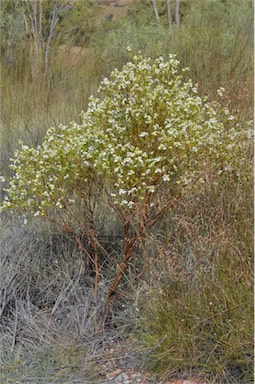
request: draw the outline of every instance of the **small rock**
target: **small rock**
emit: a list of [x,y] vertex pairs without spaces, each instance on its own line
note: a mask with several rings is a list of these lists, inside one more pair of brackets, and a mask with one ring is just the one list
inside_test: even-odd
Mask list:
[[122,370],[121,369],[117,369],[117,370],[111,372],[107,374],[106,373],[106,377],[110,380],[114,379],[115,378],[121,374],[122,372]]

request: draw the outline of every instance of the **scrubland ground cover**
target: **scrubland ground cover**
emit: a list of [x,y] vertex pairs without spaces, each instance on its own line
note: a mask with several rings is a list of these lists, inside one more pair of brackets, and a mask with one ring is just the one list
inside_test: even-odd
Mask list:
[[[100,235],[97,239],[98,272],[94,268],[73,237],[37,217],[27,220],[21,211],[1,213],[0,240],[1,267],[0,271],[1,319],[0,323],[2,382],[84,382],[98,382],[97,356],[102,349],[131,334],[135,344],[146,354],[149,369],[162,380],[195,374],[208,378],[209,382],[253,383],[253,213],[252,142],[242,153],[242,161],[236,154],[235,175],[225,174],[214,183],[209,182],[213,175],[207,174],[204,188],[196,189],[192,188],[165,211],[165,216],[139,235],[127,268],[123,269],[119,286],[113,287],[115,294],[104,327],[95,328],[95,317],[102,319],[110,288],[125,254],[125,227],[117,210],[111,210],[106,202],[111,197],[113,206],[117,187],[126,193],[121,180],[112,179],[115,184],[113,190],[108,190],[108,199],[101,198],[94,212],[95,232]],[[252,1],[185,1],[181,3],[181,24],[168,27],[165,2],[159,2],[160,24],[156,23],[150,3],[146,1],[112,3],[110,13],[108,4],[76,2],[69,8],[63,1],[48,53],[47,69],[44,57],[34,55],[37,47],[31,35],[27,35],[23,12],[29,12],[22,2],[7,1],[1,9],[1,69],[2,83],[1,158],[1,175],[7,180],[12,174],[8,166],[22,138],[24,145],[35,146],[42,144],[47,129],[75,121],[79,126],[84,123],[80,111],[86,111],[90,95],[95,95],[100,81],[115,68],[121,69],[139,50],[144,56],[154,59],[162,55],[167,63],[170,54],[176,54],[182,68],[189,67],[189,72],[184,74],[184,81],[190,78],[198,85],[198,96],[208,95],[208,103],[218,97],[217,90],[223,86],[226,92],[220,99],[223,109],[227,106],[239,122],[240,131],[244,130],[252,115],[253,77],[253,20]],[[45,49],[50,37],[53,3],[49,1],[42,4],[44,20],[40,38]],[[91,255],[95,254],[92,241],[85,240],[78,231],[84,249]],[[95,112],[102,107],[97,101],[92,115],[98,126],[107,124]],[[120,192],[121,206],[133,202]],[[147,140],[147,131],[142,128],[140,141]],[[80,206],[75,204],[75,217],[80,218]],[[95,272],[99,275],[95,302]],[[1,196],[4,200],[6,183],[2,182]],[[42,61],[35,72],[35,57]],[[109,152],[105,161],[108,167],[112,158]],[[129,235],[137,232],[137,226],[128,230]],[[163,109],[161,119],[169,112]],[[55,203],[62,203],[54,194]],[[138,117],[138,125],[145,122]],[[230,155],[236,148],[229,148]],[[121,157],[125,153],[115,153]]]

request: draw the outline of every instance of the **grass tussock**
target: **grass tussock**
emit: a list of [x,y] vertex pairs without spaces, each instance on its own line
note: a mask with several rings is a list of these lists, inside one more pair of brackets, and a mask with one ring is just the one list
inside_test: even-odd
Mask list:
[[[122,337],[129,325],[128,321],[132,322],[132,310],[119,312],[110,326],[94,330],[94,319],[93,270],[77,248],[67,237],[40,221],[25,225],[23,218],[19,216],[11,217],[7,215],[1,218],[0,241],[0,340],[1,382],[6,383],[19,381],[44,383],[53,379],[55,383],[97,383],[100,367],[100,360],[105,350],[117,339]],[[97,313],[98,319],[102,318],[109,281],[101,279],[98,289]],[[104,245],[105,270],[116,264],[116,246],[112,240],[110,245]]]
[[170,216],[162,233],[162,238],[157,249],[157,257],[151,262],[146,297],[147,306],[142,309],[140,339],[145,346],[151,350],[150,367],[163,379],[178,377],[180,374],[188,376],[196,374],[209,378],[210,383],[253,383],[253,247],[252,180],[247,185],[239,186],[227,185],[222,189],[216,189],[201,196],[189,196]]

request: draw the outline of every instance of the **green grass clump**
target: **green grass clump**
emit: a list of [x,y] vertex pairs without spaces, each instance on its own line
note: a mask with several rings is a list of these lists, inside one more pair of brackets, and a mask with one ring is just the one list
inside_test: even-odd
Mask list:
[[220,191],[211,192],[201,197],[192,196],[170,218],[170,237],[158,257],[153,273],[150,272],[150,284],[146,297],[147,307],[142,310],[141,331],[139,335],[144,345],[151,350],[150,367],[163,379],[177,377],[179,373],[205,375],[211,382],[240,383],[247,384],[253,382],[253,266],[252,258],[253,252],[253,230],[251,190],[252,184],[244,186],[227,186]]

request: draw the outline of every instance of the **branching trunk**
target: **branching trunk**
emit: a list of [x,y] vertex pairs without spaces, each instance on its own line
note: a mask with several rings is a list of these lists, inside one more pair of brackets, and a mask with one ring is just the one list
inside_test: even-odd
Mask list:
[[51,47],[55,29],[57,24],[60,12],[63,12],[72,6],[68,3],[60,6],[59,0],[56,0],[49,20],[45,20],[48,24],[47,31],[43,34],[43,19],[45,15],[43,15],[43,0],[20,0],[22,5],[22,10],[25,28],[30,47],[31,73],[33,82],[36,82],[41,69],[43,69],[44,75],[44,80],[46,79],[49,69],[49,57],[50,47]]
[[21,0],[22,7],[22,11],[25,29],[28,41],[29,41],[30,53],[31,73],[32,81],[36,83],[42,64],[43,41],[42,36],[42,20],[43,16],[42,5],[42,0]]
[[134,249],[138,241],[138,235],[134,234],[132,238],[130,238],[129,229],[130,229],[130,225],[128,222],[124,227],[124,258],[120,265],[120,266],[110,287],[107,296],[105,305],[105,309],[103,317],[103,324],[105,324],[109,314],[110,305],[112,297],[115,291],[118,286],[121,279],[126,269],[127,265],[128,262],[132,255]]

